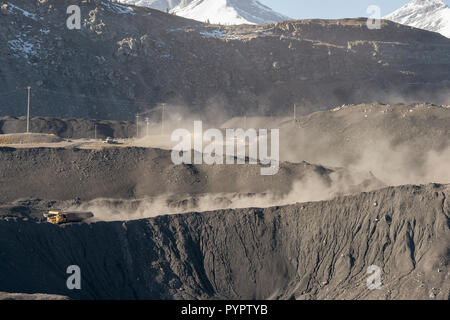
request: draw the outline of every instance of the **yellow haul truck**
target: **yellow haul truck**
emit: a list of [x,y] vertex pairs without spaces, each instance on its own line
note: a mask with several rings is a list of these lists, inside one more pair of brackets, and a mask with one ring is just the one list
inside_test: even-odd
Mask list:
[[73,212],[53,211],[49,211],[48,214],[44,214],[45,219],[46,218],[47,223],[58,224],[73,223],[77,222],[81,222],[94,216],[92,212]]

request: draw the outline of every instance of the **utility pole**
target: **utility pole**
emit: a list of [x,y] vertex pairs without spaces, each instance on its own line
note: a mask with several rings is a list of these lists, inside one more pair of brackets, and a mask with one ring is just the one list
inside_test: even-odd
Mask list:
[[296,104],[294,104],[294,125],[296,122]]
[[97,140],[97,124],[94,124],[94,140]]
[[247,116],[244,116],[244,128],[246,131],[247,127]]
[[29,133],[30,131],[30,98],[31,88],[29,85],[27,88],[28,94],[27,111],[27,126],[26,133]]
[[149,117],[145,118],[146,124],[146,135],[148,138],[149,134],[149,118],[147,118]]
[[162,120],[161,131],[161,135],[164,135],[164,128],[165,112],[165,103],[163,103],[162,106]]
[[139,114],[136,114],[136,137],[139,138]]

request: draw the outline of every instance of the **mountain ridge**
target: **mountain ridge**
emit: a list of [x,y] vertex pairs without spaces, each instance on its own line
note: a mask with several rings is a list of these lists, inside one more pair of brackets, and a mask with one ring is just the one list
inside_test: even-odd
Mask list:
[[[92,118],[110,120],[133,120],[136,114],[157,107],[160,102],[187,108],[189,113],[216,119],[220,116],[283,115],[292,114],[293,105],[297,103],[299,115],[342,105],[379,101],[387,103],[408,102],[429,102],[437,104],[449,104],[450,81],[448,72],[450,40],[438,34],[408,27],[383,20],[381,30],[369,30],[365,19],[283,21],[276,24],[228,26],[209,25],[148,8],[120,5],[104,1],[9,0],[0,6],[0,40],[8,45],[0,47],[0,115],[21,116],[26,108],[26,87],[31,86],[32,116],[48,116],[72,118]],[[84,20],[80,30],[70,30],[65,26],[67,5],[79,3]]]
[[289,20],[290,18],[277,13],[268,7],[263,5],[259,1],[253,0],[194,0],[187,4],[181,3],[170,11],[173,13],[188,18],[200,21],[207,21],[214,24],[266,24],[279,22],[285,20]]
[[426,30],[440,33],[450,39],[450,8],[441,0],[413,0],[397,10],[386,16],[384,18],[395,22],[414,27]]
[[234,24],[263,24],[274,23],[285,20],[289,20],[291,18],[278,13],[256,0],[163,0],[119,0],[120,3],[133,5],[147,7],[170,12],[179,16],[203,22],[209,22],[215,24],[233,25]]

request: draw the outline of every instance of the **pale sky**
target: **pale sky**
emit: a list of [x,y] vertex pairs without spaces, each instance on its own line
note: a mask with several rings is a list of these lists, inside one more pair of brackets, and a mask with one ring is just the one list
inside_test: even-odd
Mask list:
[[[411,0],[258,0],[262,3],[270,7],[278,12],[286,15],[293,19],[316,18],[324,18],[328,19],[337,18],[342,18],[365,17],[369,16],[366,11],[370,5],[378,5],[381,9],[382,16],[386,15],[399,8]],[[443,0],[448,5],[450,5],[450,0]]]

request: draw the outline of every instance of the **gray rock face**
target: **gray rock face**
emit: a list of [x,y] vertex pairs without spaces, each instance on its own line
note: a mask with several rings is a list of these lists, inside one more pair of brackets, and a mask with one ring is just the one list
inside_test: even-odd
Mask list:
[[[63,295],[76,299],[310,299],[431,299],[449,299],[449,221],[450,215],[449,186],[429,185],[419,186],[390,187],[375,192],[337,198],[331,201],[310,203],[264,209],[243,209],[160,217],[138,221],[66,225],[62,227],[30,221],[0,220],[0,290],[8,292],[42,292]],[[66,289],[66,267],[75,264],[81,267],[82,273],[82,290],[70,291]],[[381,268],[382,286],[377,290],[367,289],[368,268],[371,264]]]
[[[232,116],[246,114],[289,114],[294,103],[299,104],[299,112],[309,113],[320,107],[379,100],[385,102],[389,100],[424,101],[444,104],[448,101],[450,52],[450,40],[437,34],[384,21],[380,30],[368,30],[365,19],[333,21],[315,20],[292,21],[262,26],[210,26],[150,9],[126,6],[104,1],[21,1],[11,0],[0,8],[0,40],[8,45],[0,47],[0,115],[22,116],[26,108],[26,86],[32,85],[32,116],[45,116],[131,120],[137,112],[149,109],[162,102],[188,106],[189,110],[204,117],[215,118],[219,111]],[[82,30],[67,30],[67,6],[76,3],[80,4],[82,16]]]

